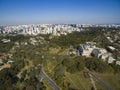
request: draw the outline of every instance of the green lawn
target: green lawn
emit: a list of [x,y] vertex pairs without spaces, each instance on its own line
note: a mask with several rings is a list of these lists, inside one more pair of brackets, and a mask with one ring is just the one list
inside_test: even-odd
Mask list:
[[115,89],[113,90],[120,90],[120,73],[115,75],[115,74],[110,73],[98,74],[100,73],[95,73],[95,75],[99,77],[107,83]]
[[76,74],[71,74],[67,72],[65,74],[65,78],[66,82],[69,82],[70,83],[70,87],[73,88],[74,88],[78,90],[90,90],[90,89],[92,86],[90,79],[91,78],[86,78],[84,77],[82,72],[74,73]]

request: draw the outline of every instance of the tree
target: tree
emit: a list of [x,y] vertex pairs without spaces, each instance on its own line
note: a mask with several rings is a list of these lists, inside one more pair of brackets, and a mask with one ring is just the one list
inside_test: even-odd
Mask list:
[[14,90],[17,88],[13,86],[17,83],[18,79],[16,76],[16,74],[12,72],[14,70],[8,69],[7,68],[0,71],[0,90]]
[[93,71],[100,72],[102,73],[105,72],[109,71],[109,64],[108,66],[107,62],[105,62],[97,58],[86,58],[85,62],[85,66],[89,69]]

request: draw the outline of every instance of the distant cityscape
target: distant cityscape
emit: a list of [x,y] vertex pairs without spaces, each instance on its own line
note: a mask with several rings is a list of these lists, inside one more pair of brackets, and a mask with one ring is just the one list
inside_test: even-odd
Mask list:
[[79,31],[78,32],[86,30],[83,28],[92,27],[110,27],[108,28],[113,27],[115,28],[120,27],[120,24],[103,24],[99,25],[89,24],[33,24],[31,25],[24,25],[8,26],[0,26],[0,34],[20,34],[31,35],[46,34],[51,34],[55,36],[66,35],[68,34],[66,33],[71,33],[75,31]]

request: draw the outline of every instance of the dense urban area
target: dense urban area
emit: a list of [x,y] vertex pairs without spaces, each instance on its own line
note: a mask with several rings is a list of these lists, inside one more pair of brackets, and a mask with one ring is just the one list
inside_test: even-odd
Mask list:
[[33,24],[31,25],[27,25],[5,26],[0,26],[0,90],[120,90],[120,25],[114,24],[109,25],[105,25],[79,24]]

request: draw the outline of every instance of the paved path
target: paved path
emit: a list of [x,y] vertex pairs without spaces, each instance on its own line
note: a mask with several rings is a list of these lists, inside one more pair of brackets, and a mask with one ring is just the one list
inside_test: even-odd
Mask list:
[[0,71],[5,68],[10,68],[10,64],[4,64],[4,65],[0,67]]
[[95,83],[95,81],[93,79],[91,74],[89,74],[91,81],[92,84],[94,88],[94,90],[97,90]]

